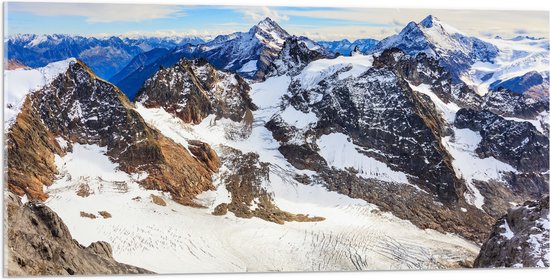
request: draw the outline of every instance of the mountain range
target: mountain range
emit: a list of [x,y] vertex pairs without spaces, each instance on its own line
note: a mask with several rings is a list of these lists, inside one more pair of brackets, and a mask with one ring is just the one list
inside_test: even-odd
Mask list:
[[[247,31],[218,36],[209,42],[189,42],[169,48],[149,42],[147,48],[109,38],[137,52],[106,79],[78,56],[40,66],[15,56],[6,75],[7,186],[9,195],[8,227],[30,228],[22,238],[10,234],[7,257],[13,274],[85,273],[104,262],[110,269],[101,273],[174,273],[248,271],[321,271],[383,269],[423,269],[473,267],[549,267],[548,210],[549,159],[548,82],[548,39],[525,38],[483,40],[466,34],[431,16],[409,24],[399,33],[379,41],[318,42],[290,34],[268,17]],[[71,237],[78,242],[66,253],[77,258],[94,254],[81,264],[63,261],[64,268],[55,267]],[[35,43],[44,54],[62,45]],[[46,272],[35,272],[29,264],[43,262]],[[14,215],[29,217],[31,223],[18,223]],[[48,248],[35,255],[36,246]]]
[[49,63],[74,57],[80,59],[92,68],[96,74],[105,79],[109,79],[124,67],[137,55],[145,51],[149,51],[155,48],[171,49],[176,46],[191,43],[196,44],[204,41],[197,37],[168,37],[158,38],[152,37],[132,38],[111,36],[99,38],[67,35],[62,34],[46,35],[24,34],[18,34],[8,37],[7,42],[7,54],[9,59],[14,59],[30,67],[42,67]]

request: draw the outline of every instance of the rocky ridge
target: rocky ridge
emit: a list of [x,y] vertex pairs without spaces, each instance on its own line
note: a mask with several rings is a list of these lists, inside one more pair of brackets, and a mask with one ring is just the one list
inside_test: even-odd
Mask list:
[[56,213],[42,203],[34,201],[22,204],[19,197],[10,192],[6,192],[5,196],[6,214],[5,218],[6,232],[6,263],[8,264],[6,272],[8,276],[66,275],[92,275],[115,274],[150,274],[151,272],[141,268],[117,262],[113,259],[111,246],[107,243],[102,241],[93,242],[87,247],[80,244],[73,239],[67,227]]

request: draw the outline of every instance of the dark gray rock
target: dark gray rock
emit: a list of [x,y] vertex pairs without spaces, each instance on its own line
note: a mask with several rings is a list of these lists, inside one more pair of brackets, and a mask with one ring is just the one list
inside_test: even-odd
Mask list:
[[549,150],[549,139],[538,131],[530,122],[519,122],[507,120],[495,114],[488,111],[476,111],[468,109],[461,109],[456,113],[455,126],[458,128],[466,128],[477,131],[481,134],[482,140],[476,149],[476,153],[482,158],[493,157],[509,164],[520,171],[529,172],[544,172],[548,170],[549,166],[548,152]]
[[150,274],[151,272],[141,268],[117,262],[113,259],[111,246],[107,242],[98,241],[85,248],[73,239],[67,227],[56,213],[40,202],[28,202],[22,205],[18,196],[10,192],[6,192],[5,199],[7,206],[6,224],[7,228],[6,244],[7,250],[5,255],[7,264],[7,276],[66,275],[131,274]]
[[507,214],[498,220],[494,226],[491,234],[482,246],[479,254],[474,263],[475,267],[550,267],[550,245],[549,232],[550,228],[549,215],[549,197],[545,196],[540,201],[527,201],[521,206],[509,209]]

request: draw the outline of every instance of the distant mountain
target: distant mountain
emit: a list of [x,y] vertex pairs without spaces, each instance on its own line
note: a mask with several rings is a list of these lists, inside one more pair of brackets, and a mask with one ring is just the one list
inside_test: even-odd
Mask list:
[[458,79],[459,75],[477,61],[486,62],[492,62],[498,53],[498,48],[492,44],[467,35],[430,15],[419,23],[411,22],[398,34],[385,38],[369,51],[375,53],[391,48],[398,48],[410,55],[415,55],[421,52],[440,60],[440,64],[450,70],[454,77]]
[[281,49],[286,38],[291,36],[275,22],[268,17],[252,27],[248,32],[237,32],[232,34],[217,36],[214,40],[190,49],[183,49],[191,52],[185,53],[185,57],[190,58],[204,58],[217,68],[227,70],[238,73],[247,78],[261,78],[269,65],[276,57]]
[[319,41],[317,42],[327,50],[334,53],[339,53],[342,55],[348,56],[352,54],[350,53],[355,50],[356,46],[360,52],[365,53],[374,47],[379,41],[375,39],[359,39],[352,42],[346,39],[338,41]]
[[[109,81],[115,84],[119,83],[120,81],[124,79],[129,75],[140,68],[150,64],[166,54],[169,50],[162,48],[156,48],[137,55],[121,70],[110,78]],[[119,88],[121,88],[125,93],[125,91],[121,84],[119,84]]]
[[55,34],[51,35],[17,34],[19,35],[10,36],[7,41],[7,55],[9,59],[15,59],[30,67],[41,67],[47,65],[48,63],[58,61],[73,57],[80,59],[88,65],[99,76],[105,79],[109,79],[129,63],[136,55],[154,48],[163,48],[170,49],[178,45],[190,42],[195,43],[199,43],[203,41],[199,38],[195,37],[139,38],[121,38],[115,36],[100,38]]
[[[278,56],[286,40],[292,37],[273,20],[266,18],[253,27],[247,32],[238,32],[227,35],[220,35],[211,41],[198,45],[188,44],[176,47],[153,63],[140,68],[116,83],[132,100],[145,80],[153,75],[159,68],[172,66],[182,58],[192,59],[201,58],[205,59],[217,69],[230,71],[249,79],[263,79],[270,66]],[[321,45],[305,37],[298,37],[309,49],[324,53],[328,53]]]

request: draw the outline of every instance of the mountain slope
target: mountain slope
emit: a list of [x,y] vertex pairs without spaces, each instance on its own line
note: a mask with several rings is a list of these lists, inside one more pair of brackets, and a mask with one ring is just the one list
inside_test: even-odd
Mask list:
[[446,67],[453,74],[454,78],[459,78],[460,74],[477,61],[486,62],[492,62],[498,53],[498,48],[491,44],[474,37],[471,37],[440,21],[436,18],[430,15],[418,23],[410,22],[399,34],[391,36],[379,42],[370,52],[375,53],[391,48],[398,48],[411,55],[415,55],[422,52],[432,57],[439,59],[442,66]]
[[[182,58],[192,59],[203,58],[218,69],[225,70],[238,74],[245,78],[254,79],[263,79],[271,64],[276,59],[284,44],[285,40],[291,36],[275,22],[269,18],[265,18],[247,32],[238,32],[227,35],[220,35],[211,41],[203,44],[195,45],[188,44],[174,48],[168,53],[154,62],[138,69],[117,83],[130,98],[132,100],[140,86],[146,80],[163,67],[171,67]],[[313,41],[301,36],[300,40],[308,45],[308,48],[314,49],[324,53],[326,52],[322,47]]]
[[191,61],[182,58],[176,65],[160,70],[147,80],[139,91],[136,98],[137,102],[149,108],[162,108],[178,117],[186,123],[199,123],[210,114],[215,114],[221,118],[228,118],[238,122],[242,120],[247,111],[254,110],[255,107],[248,96],[249,86],[239,75],[227,73],[217,70],[203,58]]
[[549,39],[525,37],[520,36],[512,39],[495,38],[486,40],[499,48],[499,52],[493,63],[483,62],[476,62],[466,74],[462,78],[482,95],[487,93],[490,90],[497,90],[501,87],[509,89],[516,93],[521,94],[526,93],[534,98],[548,100],[549,76],[548,70],[550,49],[550,43]]
[[[110,78],[109,81],[114,84],[116,84],[127,77],[127,76],[141,67],[143,67],[155,61],[159,58],[167,53],[169,49],[160,48],[156,48],[137,55],[122,69],[117,73]],[[121,86],[118,87],[125,93],[125,88]]]
[[[185,148],[168,139],[145,123],[125,96],[114,86],[100,79],[83,63],[73,59],[66,64],[65,70],[44,86],[28,95],[20,112],[8,132],[8,189],[17,194],[43,200],[47,198],[42,185],[51,185],[57,172],[56,159],[73,149],[75,145],[89,145],[88,149],[106,148],[105,152],[113,162],[117,163],[120,170],[137,176],[135,180],[144,187],[162,190],[172,194],[173,199],[181,203],[194,205],[192,198],[197,194],[212,187],[211,174],[217,167],[217,163],[198,159]],[[201,152],[209,147],[200,146],[196,152]],[[33,145],[28,147],[28,139],[32,139]],[[84,180],[95,180],[93,177]]]

